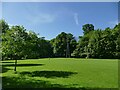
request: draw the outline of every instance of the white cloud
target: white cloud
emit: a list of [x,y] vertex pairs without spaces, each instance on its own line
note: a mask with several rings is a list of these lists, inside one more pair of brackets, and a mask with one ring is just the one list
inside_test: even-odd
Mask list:
[[28,16],[28,20],[33,23],[35,24],[38,23],[50,23],[54,22],[55,18],[55,16],[50,14],[41,14],[37,15],[32,15]]
[[74,13],[74,18],[76,25],[79,25],[79,21],[78,14],[76,13]]

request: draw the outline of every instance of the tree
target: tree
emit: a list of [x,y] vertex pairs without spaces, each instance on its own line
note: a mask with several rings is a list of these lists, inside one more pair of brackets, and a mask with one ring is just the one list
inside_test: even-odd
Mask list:
[[60,57],[65,57],[68,53],[68,56],[71,56],[71,54],[76,47],[76,41],[72,34],[68,33],[68,34],[64,32],[63,32],[56,37],[56,38],[51,40],[52,45],[55,56]]
[[115,53],[115,57],[120,59],[120,23],[113,28],[113,32],[112,32],[114,36],[114,40],[116,44],[116,48],[113,49],[116,50]]
[[113,28],[114,29],[109,28],[109,27],[104,30],[99,29],[95,30],[94,31],[94,26],[91,24],[87,24],[83,25],[84,36],[79,36],[79,40],[78,42],[76,41],[74,36],[70,33],[61,32],[57,37],[52,39],[53,40],[45,40],[45,37],[41,37],[37,34],[35,32],[29,31],[29,32],[22,26],[12,26],[10,29],[9,26],[4,20],[0,20],[0,26],[2,34],[0,34],[1,39],[2,43],[0,41],[1,47],[0,45],[0,49],[2,54],[2,58],[3,60],[10,59],[17,59],[15,60],[22,59],[30,59],[35,58],[60,57],[75,57],[100,58],[120,58],[120,23]]
[[120,39],[119,37],[120,33],[119,35],[120,31],[120,25],[116,25],[114,29],[109,28],[109,27],[104,30],[99,30],[101,29],[95,30],[88,32],[82,36],[79,40],[77,47],[74,51],[74,53],[73,51],[74,56],[81,57],[85,57],[100,58],[115,58],[117,56],[118,58],[119,54],[119,49],[120,43],[119,45]]
[[114,58],[114,54],[116,46],[114,37],[112,33],[112,29],[108,28],[107,28],[103,31],[102,35],[102,39],[100,41],[100,45],[102,46],[101,49],[101,57],[104,58]]
[[2,34],[2,40],[3,38],[2,45],[2,53],[3,59],[17,59],[15,58],[20,59],[25,56],[24,55],[23,52],[24,54],[24,48],[25,40],[27,33],[25,31],[24,27],[20,26],[14,26],[12,27],[11,28],[11,29],[7,31],[6,32],[3,36]]
[[52,50],[53,52],[50,42],[46,40],[42,37],[38,37],[38,35],[34,32],[31,31],[27,32],[26,33],[26,29],[22,26],[13,26],[3,34],[2,35],[2,40],[3,38],[1,50],[2,50],[2,58],[3,60],[8,59],[20,59],[35,58],[46,57],[50,57],[52,54]]
[[101,52],[101,49],[102,45],[101,47],[100,42],[102,35],[102,30],[98,29],[99,30],[95,30],[92,34],[89,40],[89,44],[88,42],[89,45],[88,45],[90,49],[90,56],[94,58],[98,58]]
[[89,32],[94,30],[94,26],[91,24],[85,24],[85,26],[84,24],[82,28],[84,32],[82,33],[86,34],[89,33]]
[[2,35],[3,40],[2,45],[2,53],[3,59],[14,59],[15,61],[15,67],[14,71],[16,71],[17,60],[22,58],[24,56],[24,52],[23,54],[25,48],[24,47],[25,40],[26,36],[26,33],[24,27],[20,26],[12,26],[12,28],[11,29],[6,31],[5,34]]
[[88,59],[89,55],[89,46],[88,45],[91,34],[90,36],[89,32],[88,34],[86,34],[79,39],[77,47],[74,52],[75,55],[79,55],[76,57],[87,57]]
[[6,21],[2,19],[1,21],[0,19],[0,29],[2,33],[5,33],[8,29],[9,31],[9,25],[5,22]]
[[91,24],[87,24],[83,25],[83,28],[82,28],[84,32],[84,35],[79,37],[79,41],[77,46],[73,53],[72,54],[73,56],[78,57],[85,57],[89,58],[90,53],[91,55],[91,50],[89,42],[91,36],[94,30],[94,26]]

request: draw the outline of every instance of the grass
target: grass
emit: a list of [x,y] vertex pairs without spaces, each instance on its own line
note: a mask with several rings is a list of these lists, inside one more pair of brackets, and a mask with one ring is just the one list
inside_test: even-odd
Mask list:
[[19,88],[57,88],[55,87],[62,88],[118,88],[118,60],[114,60],[106,59],[108,60],[100,59],[84,59],[66,58],[51,58],[50,61],[47,57],[46,59],[38,59],[22,60],[18,60],[17,71],[16,75],[14,72],[14,60],[4,61],[2,61],[2,67],[3,71],[2,72],[3,88],[12,88],[10,87]]

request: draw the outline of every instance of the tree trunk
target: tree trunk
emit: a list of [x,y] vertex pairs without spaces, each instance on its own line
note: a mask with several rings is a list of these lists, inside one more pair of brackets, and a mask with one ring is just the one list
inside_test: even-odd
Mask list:
[[16,72],[17,60],[15,60],[15,66],[14,71]]

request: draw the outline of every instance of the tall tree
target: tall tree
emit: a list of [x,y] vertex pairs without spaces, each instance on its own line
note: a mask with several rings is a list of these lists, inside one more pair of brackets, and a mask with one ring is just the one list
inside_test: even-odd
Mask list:
[[[68,34],[64,32],[62,32],[62,33],[58,35],[55,39],[52,39],[51,43],[52,43],[55,56],[61,57],[65,57],[68,53],[70,57],[71,55],[71,54],[76,47],[76,41],[72,34],[68,33]],[[68,50],[68,51],[67,52],[67,50]]]
[[85,24],[85,26],[84,24],[82,28],[84,32],[84,34],[90,33],[89,32],[94,30],[94,26],[91,24]]

